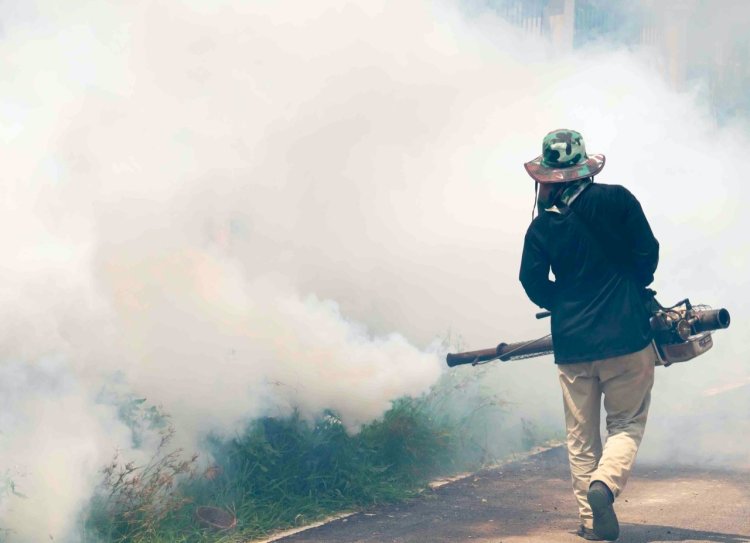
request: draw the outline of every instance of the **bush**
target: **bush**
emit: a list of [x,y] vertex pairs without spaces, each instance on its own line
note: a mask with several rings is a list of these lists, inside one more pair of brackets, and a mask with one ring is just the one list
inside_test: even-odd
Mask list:
[[[489,424],[495,424],[507,407],[492,391],[478,389],[479,371],[448,373],[430,393],[419,398],[400,398],[382,418],[364,426],[358,434],[349,434],[336,414],[328,411],[316,421],[305,420],[297,411],[285,418],[267,417],[251,421],[241,433],[229,439],[214,437],[207,442],[215,462],[199,477],[195,470],[196,457],[182,460],[180,451],[168,451],[169,431],[151,462],[141,468],[115,461],[104,470],[104,481],[91,507],[85,526],[98,542],[134,542],[241,541],[282,528],[304,524],[342,510],[407,499],[421,493],[431,478],[476,466],[492,458],[481,441]],[[231,534],[212,533],[198,526],[192,514],[198,505],[217,506],[232,512],[238,518],[237,529]],[[139,403],[138,410],[155,420],[148,408]],[[142,419],[128,411],[131,420]],[[162,427],[165,416],[156,417]]]

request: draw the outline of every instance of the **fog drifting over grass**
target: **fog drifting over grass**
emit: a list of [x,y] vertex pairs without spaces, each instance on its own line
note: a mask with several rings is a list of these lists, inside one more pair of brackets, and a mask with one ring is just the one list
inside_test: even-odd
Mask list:
[[[10,541],[65,540],[96,482],[99,468],[119,449],[128,452],[132,441],[113,408],[100,402],[102,388],[116,385],[163,407],[173,418],[181,443],[195,447],[207,432],[231,432],[247,418],[299,409],[308,417],[333,408],[352,430],[383,413],[395,397],[424,392],[445,370],[432,344],[449,329],[461,334],[468,349],[546,334],[516,277],[534,189],[521,164],[538,153],[544,133],[565,126],[583,132],[589,151],[606,153],[607,165],[596,181],[627,185],[640,199],[663,249],[655,287],[665,303],[689,297],[732,310],[733,328],[717,336],[714,350],[697,361],[658,372],[654,407],[643,453],[652,459],[684,453],[667,429],[683,427],[698,399],[729,385],[750,382],[742,333],[748,292],[741,286],[748,274],[747,217],[741,206],[748,189],[736,164],[749,145],[747,134],[729,124],[719,129],[693,94],[671,91],[636,53],[605,48],[563,53],[508,26],[490,12],[469,17],[451,3],[321,2],[184,2],[3,2],[0,50],[5,66],[0,84],[1,243],[5,260],[0,272],[0,465],[28,498],[0,496],[0,527],[15,531]],[[504,391],[526,418],[562,416],[554,366],[546,359],[499,366],[487,374],[488,384]],[[747,463],[746,402],[739,396],[723,418],[736,446],[734,458]],[[722,443],[681,432],[686,452],[722,460]]]

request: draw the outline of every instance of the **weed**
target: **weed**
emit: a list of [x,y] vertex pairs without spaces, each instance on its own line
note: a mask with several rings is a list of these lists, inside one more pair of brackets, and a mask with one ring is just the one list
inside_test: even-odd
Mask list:
[[105,537],[110,541],[148,541],[157,536],[160,525],[171,514],[184,508],[192,500],[180,491],[180,480],[194,478],[197,455],[184,460],[181,449],[167,450],[174,435],[173,427],[169,425],[160,432],[161,438],[154,455],[146,465],[137,466],[132,462],[123,463],[117,454],[102,471],[103,479],[92,506],[87,528]]
[[[504,417],[508,405],[491,390],[483,389],[480,370],[471,372],[449,372],[426,396],[397,399],[383,417],[364,426],[355,435],[348,432],[335,412],[328,411],[312,422],[296,412],[285,418],[266,417],[249,422],[242,432],[230,438],[212,437],[206,443],[214,461],[200,476],[196,472],[196,457],[182,461],[179,451],[167,452],[171,431],[166,433],[154,458],[145,466],[124,465],[116,458],[104,471],[104,485],[90,509],[86,528],[104,543],[231,542],[262,536],[281,528],[305,524],[335,512],[407,499],[422,494],[430,478],[479,466],[481,462],[494,459],[486,444],[487,429]],[[194,520],[195,507],[202,505],[221,507],[237,517],[237,528],[231,533],[217,533],[201,528]],[[163,422],[164,414],[152,413],[141,403],[130,405],[127,415],[134,427],[142,430],[141,413]]]

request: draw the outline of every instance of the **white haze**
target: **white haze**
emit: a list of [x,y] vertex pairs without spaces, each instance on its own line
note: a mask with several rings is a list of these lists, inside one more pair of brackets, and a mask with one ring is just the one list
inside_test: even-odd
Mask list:
[[[716,127],[692,95],[672,93],[635,55],[603,49],[564,54],[522,35],[490,14],[468,20],[453,6],[426,2],[91,2],[0,2],[4,22],[0,46],[4,67],[0,81],[1,245],[5,259],[0,274],[0,467],[27,497],[0,497],[0,527],[13,530],[13,542],[74,535],[76,514],[89,498],[101,467],[117,449],[128,451],[131,437],[111,408],[96,402],[113,379],[172,414],[182,444],[196,445],[207,431],[230,432],[250,417],[299,409],[307,417],[334,408],[352,430],[382,414],[396,397],[424,392],[439,376],[443,365],[430,344],[449,329],[461,333],[468,348],[480,348],[546,333],[516,279],[520,251],[532,204],[533,188],[521,164],[537,154],[543,134],[555,127],[572,127],[584,133],[590,151],[607,153],[608,164],[598,181],[625,184],[639,197],[663,248],[656,286],[664,302],[684,298],[730,307],[735,324],[699,362],[659,371],[655,405],[643,455],[682,454],[668,428],[683,428],[692,404],[726,386],[750,380],[743,337],[747,291],[741,288],[749,270],[742,161],[749,137],[737,129]],[[496,367],[485,377],[529,417],[562,417],[554,367],[548,359]],[[695,458],[711,457],[722,444],[697,436],[697,446],[679,430]],[[749,450],[748,432],[734,436],[736,451]],[[729,411],[728,432],[747,415]]]

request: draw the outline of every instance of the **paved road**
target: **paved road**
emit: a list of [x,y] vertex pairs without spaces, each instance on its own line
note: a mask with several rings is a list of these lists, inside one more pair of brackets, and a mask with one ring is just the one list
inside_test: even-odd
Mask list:
[[[562,448],[555,448],[520,462],[483,472],[432,491],[422,498],[406,505],[381,507],[277,540],[281,543],[518,543],[524,542],[577,543],[584,541],[573,534],[578,524],[576,508],[571,493],[565,453]],[[673,541],[727,543],[750,543],[750,471],[726,471],[683,467],[667,468],[638,465],[627,489],[615,506],[621,523],[621,543],[653,543]]]

